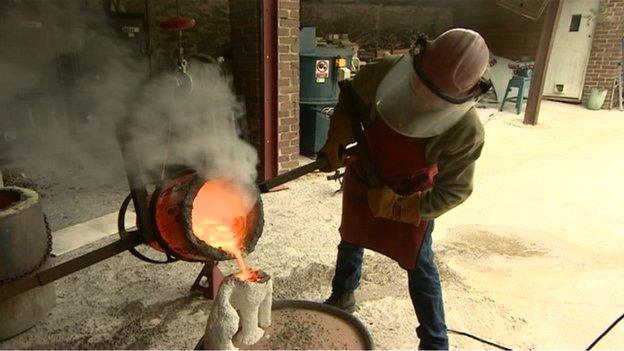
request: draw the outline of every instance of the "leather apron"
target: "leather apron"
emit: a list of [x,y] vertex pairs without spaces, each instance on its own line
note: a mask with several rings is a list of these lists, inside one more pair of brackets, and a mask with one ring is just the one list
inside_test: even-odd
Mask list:
[[[340,230],[341,236],[343,240],[383,254],[395,260],[402,268],[410,270],[416,267],[421,246],[423,242],[427,221],[422,221],[417,225],[374,217],[368,205],[367,194],[369,188],[364,180],[365,168],[361,161],[355,156],[349,159],[344,179],[342,220]],[[425,144],[427,139],[407,137],[392,130],[380,117],[379,118],[366,128],[365,133],[374,167],[381,182],[391,188],[399,195],[409,195],[432,188],[434,184],[434,177],[437,173],[437,165],[427,165],[425,161]]]

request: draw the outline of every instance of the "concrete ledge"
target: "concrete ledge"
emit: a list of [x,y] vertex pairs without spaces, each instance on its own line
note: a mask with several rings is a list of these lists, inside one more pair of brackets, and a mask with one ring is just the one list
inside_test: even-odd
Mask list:
[[[118,213],[115,212],[81,223],[53,232],[53,242],[52,255],[55,257],[69,252],[104,238],[118,233],[117,226],[117,219]],[[128,211],[126,214],[126,226],[134,226],[137,218],[133,212]]]

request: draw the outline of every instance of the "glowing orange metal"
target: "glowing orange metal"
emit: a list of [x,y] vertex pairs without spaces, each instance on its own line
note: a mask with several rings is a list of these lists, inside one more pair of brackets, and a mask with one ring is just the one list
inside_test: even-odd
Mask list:
[[209,180],[202,185],[193,202],[192,217],[192,225],[195,236],[210,246],[224,251],[237,258],[240,269],[240,277],[252,278],[253,274],[251,269],[247,268],[246,264],[243,258],[243,248],[245,239],[246,227],[245,219],[252,207],[252,200],[249,194],[242,188],[232,183],[220,180]]

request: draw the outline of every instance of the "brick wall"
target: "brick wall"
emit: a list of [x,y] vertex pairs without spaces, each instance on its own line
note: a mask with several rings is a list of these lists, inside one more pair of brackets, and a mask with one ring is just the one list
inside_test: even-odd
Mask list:
[[315,0],[301,0],[301,25],[317,27],[317,35],[321,36],[331,33],[347,33],[352,41],[358,43],[361,48],[374,52],[379,49],[408,48],[415,40],[420,32],[426,33],[431,37],[435,37],[452,26],[452,8],[443,1],[425,3],[421,1],[387,0],[380,1],[340,0],[323,1]]
[[492,52],[496,55],[515,60],[524,57],[534,59],[536,53],[543,22],[543,16],[537,21],[523,17],[497,5],[495,0],[463,0],[455,3],[453,7],[454,26],[472,29],[480,33],[485,39]]
[[519,59],[523,57],[534,58],[536,52],[543,20],[536,21],[525,18],[497,5],[497,0],[454,0],[420,1],[388,0],[384,1],[340,0],[323,1],[319,0],[301,0],[301,24],[305,26],[316,26],[318,35],[330,33],[348,33],[352,41],[358,42],[364,49],[400,48],[409,45],[419,32],[426,32],[431,38],[452,27],[462,27],[475,30],[482,34],[495,55],[502,56],[513,59]]
[[298,40],[299,30],[299,15],[300,11],[299,0],[278,0],[278,172],[283,172],[298,166],[299,148],[299,44]]
[[232,67],[234,74],[234,81],[237,94],[245,101],[247,121],[246,132],[251,143],[260,151],[262,143],[262,120],[263,112],[262,101],[261,78],[262,71],[261,62],[260,0],[229,0],[229,6],[232,58]]
[[[186,53],[200,53],[209,55],[215,58],[224,54],[229,49],[230,41],[230,33],[228,0],[220,0],[200,1],[194,0],[178,0],[180,16],[195,18],[196,26],[183,32],[183,44]],[[169,69],[177,51],[177,32],[169,32],[160,30],[157,26],[160,22],[176,16],[176,2],[169,0],[149,0],[148,5],[152,45],[152,61],[155,69]]]
[[602,0],[597,20],[586,76],[582,102],[586,103],[592,88],[604,89],[608,90],[607,98],[602,107],[607,109],[611,101],[611,91],[613,80],[616,76],[618,71],[618,64],[622,59],[622,40],[624,36],[624,0]]
[[[188,0],[178,0],[180,16],[195,18],[196,26],[184,31],[182,43],[187,54],[196,53],[207,54],[214,58],[224,55],[230,48],[230,33],[228,0],[212,0],[208,1]],[[148,0],[147,5],[149,27],[152,70],[155,71],[171,69],[177,53],[178,38],[176,32],[163,31],[159,27],[159,23],[170,18],[177,17],[176,2],[171,0]],[[144,14],[146,9],[146,2],[142,0],[113,0],[110,7],[120,12],[126,12],[138,14]],[[86,5],[94,9],[106,7],[107,0],[85,0]]]

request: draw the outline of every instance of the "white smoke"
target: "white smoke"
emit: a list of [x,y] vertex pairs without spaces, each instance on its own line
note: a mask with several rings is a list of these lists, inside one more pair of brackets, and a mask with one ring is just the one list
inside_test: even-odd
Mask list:
[[165,74],[153,80],[145,87],[132,112],[132,125],[133,135],[139,155],[147,167],[157,169],[168,163],[173,164],[182,164],[196,170],[206,178],[217,178],[249,184],[253,184],[256,178],[257,153],[255,149],[240,137],[239,125],[244,115],[244,109],[232,91],[231,79],[223,75],[218,65],[193,63],[188,72],[192,80],[192,90],[178,86],[176,79],[180,76],[174,73]]
[[[0,86],[0,143],[4,137],[10,147],[8,161],[1,167],[24,169],[32,172],[49,173],[79,164],[84,174],[104,184],[110,180],[125,178],[115,131],[119,128],[130,130],[140,162],[145,169],[160,169],[165,163],[187,165],[206,177],[217,177],[246,184],[254,184],[256,176],[257,155],[255,149],[240,137],[240,123],[244,117],[244,109],[232,90],[231,78],[224,76],[217,65],[193,62],[188,69],[193,81],[193,90],[188,94],[178,88],[173,73],[166,73],[146,80],[147,63],[136,59],[131,48],[125,45],[102,11],[91,11],[85,16],[84,2],[78,1],[11,1],[0,6],[0,74],[4,82]],[[72,57],[77,52],[82,53],[77,62],[90,62],[86,67],[80,67],[73,84],[58,83],[58,70],[65,56]],[[34,115],[31,121],[24,121],[23,116]],[[23,131],[26,124],[28,137],[23,138]],[[33,35],[43,40],[39,42],[31,40]],[[74,111],[67,107],[79,105]]]

